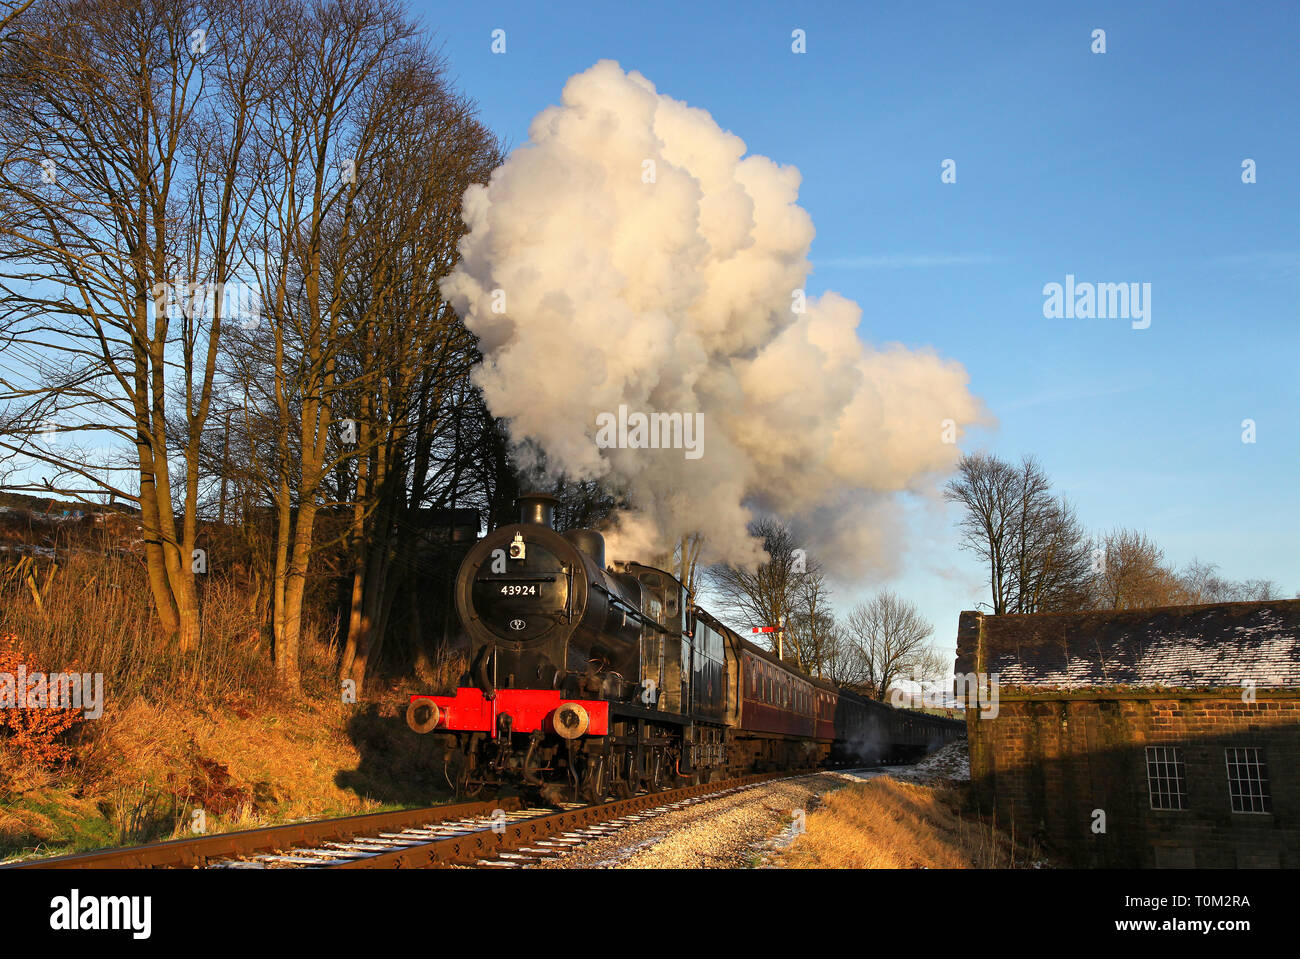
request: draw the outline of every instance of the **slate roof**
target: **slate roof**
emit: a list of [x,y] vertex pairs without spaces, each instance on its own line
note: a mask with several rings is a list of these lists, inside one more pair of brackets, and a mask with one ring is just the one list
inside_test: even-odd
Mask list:
[[1300,688],[1300,599],[1171,607],[1140,610],[996,616],[964,611],[959,629],[957,672],[977,672],[977,644],[983,644],[983,673],[999,673],[999,685],[1067,690],[1112,686],[1195,688],[1233,687],[1252,682],[1259,688]]

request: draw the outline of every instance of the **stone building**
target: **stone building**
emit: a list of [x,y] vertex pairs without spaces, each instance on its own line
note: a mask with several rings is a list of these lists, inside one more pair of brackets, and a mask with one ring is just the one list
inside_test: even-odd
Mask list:
[[[1300,599],[1064,614],[1008,615],[960,614],[956,672],[965,699],[975,797],[985,810],[995,809],[999,826],[1014,826],[1017,836],[1034,837],[1064,865],[1129,867],[1300,867]],[[993,694],[977,702],[977,674],[990,683]]]

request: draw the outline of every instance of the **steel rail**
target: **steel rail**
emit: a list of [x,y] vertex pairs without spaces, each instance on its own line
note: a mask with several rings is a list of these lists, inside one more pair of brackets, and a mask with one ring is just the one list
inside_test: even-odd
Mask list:
[[390,830],[490,814],[497,809],[512,811],[520,807],[519,799],[510,797],[497,800],[472,802],[288,824],[81,854],[68,855],[4,865],[0,869],[201,868],[212,862],[291,847],[313,846],[336,840],[346,840]]
[[668,790],[641,794],[628,798],[526,819],[500,827],[442,839],[327,866],[331,869],[412,869],[475,864],[482,860],[548,840],[562,833],[589,827],[643,810],[775,779],[791,777],[789,770],[748,776]]
[[641,811],[790,776],[792,771],[784,770],[636,795],[628,798],[500,823],[492,818],[498,810],[512,812],[521,809],[520,800],[515,797],[290,824],[95,852],[32,860],[0,867],[10,869],[201,868],[256,854],[321,845],[333,841],[361,841],[382,832],[480,817],[492,824],[461,834],[337,863],[322,861],[320,869],[403,869],[471,865],[574,831],[585,829]]

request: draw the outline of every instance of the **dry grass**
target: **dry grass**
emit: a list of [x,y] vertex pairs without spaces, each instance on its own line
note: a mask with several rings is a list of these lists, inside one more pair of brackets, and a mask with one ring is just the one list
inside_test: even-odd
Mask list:
[[807,816],[806,830],[779,859],[778,865],[788,868],[1011,868],[1029,866],[1035,858],[1034,850],[1012,845],[1012,840],[990,825],[961,812],[961,796],[955,789],[908,784],[885,776],[841,789],[826,796],[822,805]]
[[19,762],[13,751],[0,743],[0,857],[46,855],[189,836],[200,809],[205,833],[216,833],[302,819],[355,814],[444,800],[430,744],[410,735],[401,719],[343,705],[279,704],[251,713],[241,708],[201,703],[156,703],[139,696],[124,707],[109,706],[93,734],[78,744],[76,762],[65,768],[50,770]]
[[[202,629],[197,651],[182,658],[154,626],[143,569],[132,557],[62,553],[58,567],[44,560],[33,583],[0,569],[0,635],[16,633],[34,662],[54,672],[75,664],[79,671],[103,673],[103,717],[82,723],[63,737],[72,747],[72,761],[43,768],[26,761],[9,737],[0,737],[0,857],[63,853],[189,835],[197,809],[208,833],[298,819],[352,814],[399,806],[429,804],[446,798],[440,758],[428,738],[411,735],[398,712],[403,697],[377,689],[370,701],[342,704],[336,672],[337,649],[315,637],[333,634],[332,624],[306,622],[301,649],[302,695],[286,695],[277,684],[254,600],[235,578],[209,577],[202,582]],[[424,664],[431,676],[443,679],[464,667],[454,656]]]
[[[178,654],[169,640],[158,632],[150,604],[148,583],[141,563],[134,558],[81,552],[61,557],[58,567],[45,562],[32,580],[0,574],[0,633],[14,633],[41,664],[54,671],[76,662],[81,671],[103,673],[106,696],[123,704],[143,694],[158,702],[174,696],[220,699],[236,695],[264,700],[278,696],[276,679],[253,598],[239,582],[214,575],[201,581],[201,631],[196,649],[185,657]],[[309,693],[336,689],[333,645],[318,638],[334,632],[310,620],[304,624],[301,661],[304,689]]]

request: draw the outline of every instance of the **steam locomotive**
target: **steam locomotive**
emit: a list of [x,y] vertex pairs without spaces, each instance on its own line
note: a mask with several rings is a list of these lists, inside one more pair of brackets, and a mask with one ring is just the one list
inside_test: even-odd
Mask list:
[[553,803],[582,798],[593,802],[755,771],[808,768],[830,762],[871,762],[909,759],[965,733],[963,722],[893,708],[805,674],[736,634],[694,603],[691,592],[669,572],[632,561],[606,566],[603,536],[594,530],[554,530],[555,497],[530,493],[520,499],[520,521],[489,532],[464,557],[454,586],[457,611],[470,641],[471,663],[465,682],[452,696],[412,695],[405,720],[414,732],[441,737],[448,778],[462,796],[510,785]]

